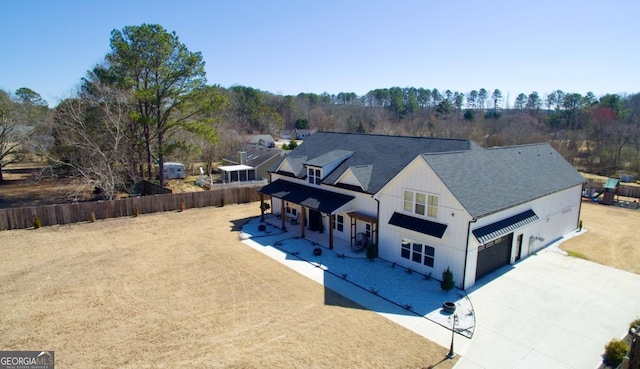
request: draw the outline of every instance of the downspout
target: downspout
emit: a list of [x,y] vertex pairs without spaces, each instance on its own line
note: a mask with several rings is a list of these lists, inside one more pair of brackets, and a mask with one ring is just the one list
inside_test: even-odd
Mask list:
[[377,251],[379,248],[379,220],[380,206],[380,202],[376,197],[372,196],[377,203],[376,221],[375,228],[375,234],[376,254],[376,258],[377,256]]
[[470,228],[471,224],[477,222],[478,219],[474,218],[468,222],[468,227],[466,241],[466,248],[464,261],[463,278],[462,282],[463,290],[465,289],[466,273],[468,256],[470,236]]
[[578,229],[580,224],[581,213],[582,207],[582,190],[581,192],[579,202],[580,205],[579,206],[578,216],[577,220],[576,229]]

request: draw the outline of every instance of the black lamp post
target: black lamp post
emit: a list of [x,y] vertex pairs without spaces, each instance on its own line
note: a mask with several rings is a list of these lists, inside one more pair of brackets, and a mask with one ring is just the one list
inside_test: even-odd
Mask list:
[[454,314],[448,318],[452,320],[452,334],[451,341],[450,350],[447,356],[448,359],[452,359],[456,357],[454,350],[454,344],[455,326],[458,321],[458,317],[457,314]]

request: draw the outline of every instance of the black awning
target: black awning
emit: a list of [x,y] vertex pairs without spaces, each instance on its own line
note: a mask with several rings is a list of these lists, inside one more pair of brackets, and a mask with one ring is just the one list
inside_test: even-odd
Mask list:
[[319,211],[327,214],[331,214],[336,210],[354,199],[356,197],[324,190],[315,187],[298,184],[282,180],[277,180],[261,188],[258,192],[263,194],[282,199],[286,201],[301,205],[305,207]]
[[528,210],[526,211],[474,230],[472,231],[475,237],[483,244],[519,228],[535,221],[539,219],[533,210]]
[[447,225],[402,214],[395,212],[394,213],[389,221],[389,224],[393,225],[425,234],[441,239],[447,227]]

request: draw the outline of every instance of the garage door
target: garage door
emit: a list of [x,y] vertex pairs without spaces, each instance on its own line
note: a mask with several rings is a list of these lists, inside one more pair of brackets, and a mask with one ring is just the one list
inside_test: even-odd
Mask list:
[[477,262],[476,276],[476,280],[484,276],[501,267],[510,263],[511,250],[512,246],[513,233],[509,234],[487,243],[483,246],[479,247]]

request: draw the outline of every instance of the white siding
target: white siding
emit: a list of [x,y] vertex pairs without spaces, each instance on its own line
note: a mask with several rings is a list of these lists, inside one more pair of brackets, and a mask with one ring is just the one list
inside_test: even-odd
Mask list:
[[[521,254],[522,259],[549,245],[549,244],[577,228],[581,202],[581,192],[582,186],[578,185],[572,188],[561,191],[479,219],[472,226],[472,230],[477,229],[520,213],[530,209],[535,212],[539,220],[529,224],[514,231],[510,263],[516,262],[518,235],[522,234],[523,238]],[[472,234],[470,240],[465,283],[465,288],[471,287],[475,282],[475,278],[477,262],[477,251],[479,243]]]
[[[462,287],[468,225],[471,217],[422,158],[418,156],[402,171],[383,188],[377,196],[380,200],[379,233],[380,239],[378,247],[380,257],[421,273],[431,273],[434,278],[441,279],[443,272],[448,266],[453,273],[456,286]],[[400,213],[448,225],[442,239],[391,225],[389,221],[394,212]],[[404,189],[438,196],[438,211],[437,218],[408,213],[403,210],[404,196]],[[422,243],[435,248],[434,264],[433,268],[405,259],[401,257],[401,242],[403,238]]]

